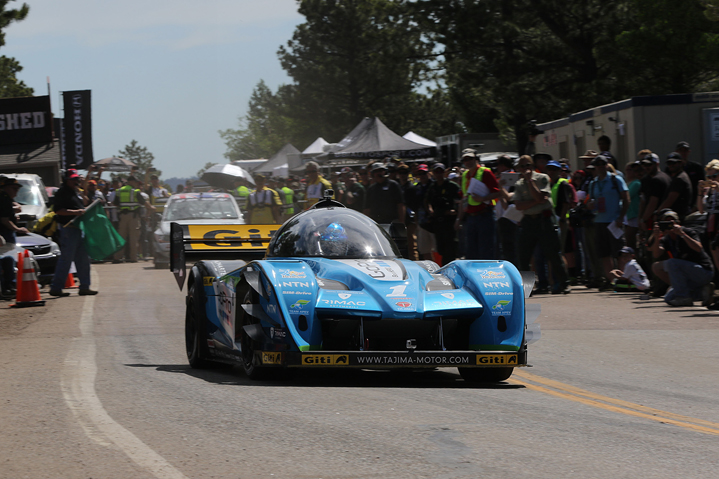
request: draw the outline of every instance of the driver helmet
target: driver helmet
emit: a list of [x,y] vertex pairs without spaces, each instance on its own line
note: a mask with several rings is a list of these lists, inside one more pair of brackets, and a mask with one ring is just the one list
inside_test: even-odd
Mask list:
[[333,222],[326,227],[325,231],[320,234],[319,242],[321,248],[322,254],[333,256],[343,256],[347,254],[348,247],[347,236],[343,227],[339,223]]

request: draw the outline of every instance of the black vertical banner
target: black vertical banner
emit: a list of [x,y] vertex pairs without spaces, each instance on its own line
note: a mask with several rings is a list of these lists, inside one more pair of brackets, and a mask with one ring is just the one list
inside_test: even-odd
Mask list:
[[92,146],[91,107],[91,91],[86,89],[81,91],[69,91],[63,92],[64,112],[64,135],[65,163],[67,167],[74,164],[79,169],[85,169],[94,162]]
[[61,162],[61,169],[66,171],[67,166],[65,151],[64,121],[64,118],[53,118],[54,124],[54,130],[56,135],[59,139]]

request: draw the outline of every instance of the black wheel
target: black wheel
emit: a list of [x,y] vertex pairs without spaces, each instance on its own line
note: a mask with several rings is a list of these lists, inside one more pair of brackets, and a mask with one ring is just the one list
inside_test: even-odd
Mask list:
[[189,286],[187,306],[186,310],[185,329],[186,349],[189,364],[193,368],[207,368],[211,363],[206,359],[208,356],[205,333],[204,335],[205,327],[201,317],[199,317],[196,307],[195,284]]
[[[257,319],[252,317],[243,310],[241,310],[242,320],[239,326],[241,328],[240,337],[242,360],[243,369],[248,378],[254,380],[260,380],[268,377],[268,368],[258,365],[255,356],[255,352],[258,346],[254,340],[245,332],[244,326],[258,323]],[[248,290],[241,304],[259,304],[259,294],[248,285]]]
[[504,381],[508,379],[512,375],[514,367],[497,367],[495,368],[458,368],[460,375],[464,380],[469,382],[492,383]]

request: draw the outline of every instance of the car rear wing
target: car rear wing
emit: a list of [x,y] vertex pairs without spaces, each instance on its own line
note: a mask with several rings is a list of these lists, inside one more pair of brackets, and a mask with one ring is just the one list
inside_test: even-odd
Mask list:
[[275,224],[236,225],[221,224],[182,225],[172,221],[170,235],[170,268],[182,290],[186,275],[186,262],[204,260],[251,260],[263,258],[270,240],[281,225]]

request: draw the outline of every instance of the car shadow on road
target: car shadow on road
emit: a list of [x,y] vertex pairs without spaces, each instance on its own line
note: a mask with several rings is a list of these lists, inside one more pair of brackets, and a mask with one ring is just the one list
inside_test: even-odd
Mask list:
[[289,375],[270,377],[265,380],[250,380],[239,367],[219,365],[209,369],[194,369],[186,365],[125,364],[129,367],[142,368],[154,368],[160,372],[182,374],[214,384],[235,386],[258,387],[304,387],[308,388],[319,387],[347,388],[358,387],[425,389],[523,389],[524,386],[505,382],[495,383],[477,383],[464,381],[455,370],[387,370],[331,369],[291,370]]

